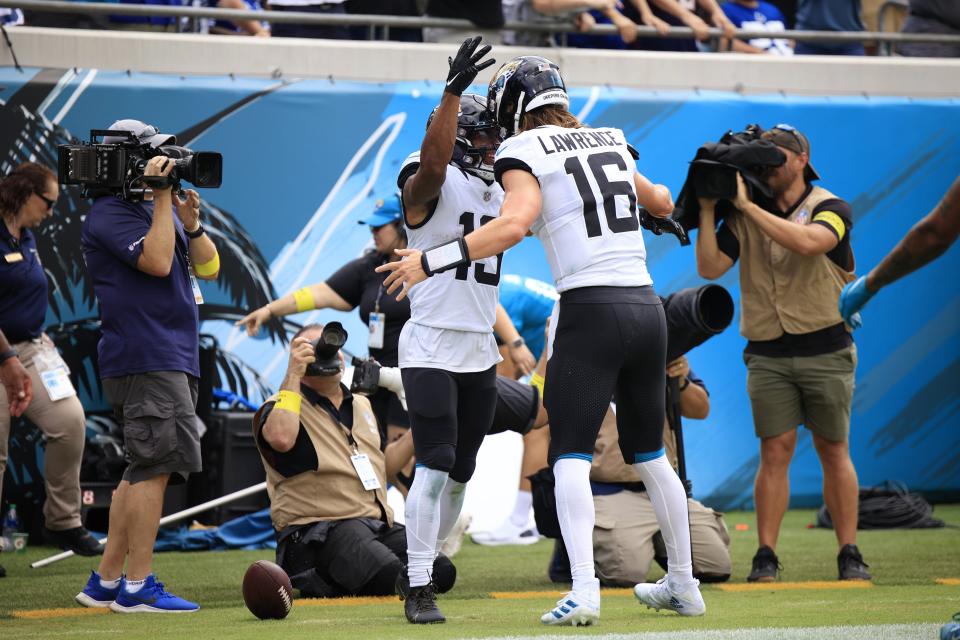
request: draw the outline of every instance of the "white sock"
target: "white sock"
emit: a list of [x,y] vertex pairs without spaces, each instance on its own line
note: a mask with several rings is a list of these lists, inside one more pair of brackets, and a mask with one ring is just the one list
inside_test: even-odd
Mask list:
[[126,581],[125,586],[127,593],[135,593],[142,589],[145,583],[145,579],[141,580],[133,581]]
[[439,504],[448,476],[447,472],[418,466],[416,470],[415,477],[405,503],[405,521],[408,552],[408,574],[411,587],[424,586],[431,581],[433,564],[440,522]]
[[457,482],[448,478],[440,497],[439,506],[439,525],[435,552],[435,556],[439,554],[440,549],[455,526],[461,512],[464,500],[466,483]]
[[532,493],[529,491],[519,490],[516,499],[513,510],[510,516],[509,521],[515,528],[520,529],[525,528],[529,520],[529,513],[532,506]]
[[554,463],[555,489],[558,518],[564,542],[569,556],[574,593],[581,598],[588,598],[592,605],[599,606],[599,582],[595,576],[593,549],[593,530],[595,522],[594,503],[589,481],[591,463],[589,459],[569,458],[561,458]]
[[120,583],[120,578],[112,580],[106,580],[101,577],[99,580],[100,586],[105,589],[114,589],[118,587]]
[[632,465],[639,473],[648,493],[658,521],[668,555],[668,584],[673,591],[682,590],[693,581],[687,498],[682,482],[661,449],[651,454],[638,454],[639,458],[660,454],[656,457]]

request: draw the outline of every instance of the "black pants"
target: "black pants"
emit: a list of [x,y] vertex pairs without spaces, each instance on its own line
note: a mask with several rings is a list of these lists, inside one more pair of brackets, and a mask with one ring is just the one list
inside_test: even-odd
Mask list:
[[[335,39],[351,39],[350,29],[345,26],[323,25],[310,25],[291,23],[278,23],[271,23],[271,37],[289,37]],[[324,14],[346,14],[344,4],[325,4],[319,3],[310,5],[271,5],[272,10],[288,12],[302,12]]]
[[620,448],[627,464],[634,463],[635,454],[653,452],[661,449],[665,405],[666,327],[662,304],[650,287],[586,287],[566,291],[561,295],[559,313],[554,334],[552,354],[548,362],[544,393],[544,403],[549,414],[551,439],[549,457],[551,465],[562,455],[591,456],[602,421],[612,398],[617,402],[617,421]]
[[476,455],[492,424],[497,401],[496,367],[484,371],[464,373],[457,373],[435,368],[403,368],[401,373],[407,401],[417,464],[445,472],[456,482],[466,483],[472,476],[476,466]]
[[[302,597],[340,597],[354,595],[391,595],[395,593],[396,580],[408,560],[405,528],[397,523],[391,526],[381,523],[379,527],[364,518],[330,523],[323,541],[309,540],[310,527],[301,528],[305,535],[299,535],[300,530],[280,541],[277,552],[278,562],[291,578],[292,585],[300,591]],[[455,567],[446,556],[440,555],[434,562],[434,583],[438,592],[446,592],[453,586],[456,576]]]

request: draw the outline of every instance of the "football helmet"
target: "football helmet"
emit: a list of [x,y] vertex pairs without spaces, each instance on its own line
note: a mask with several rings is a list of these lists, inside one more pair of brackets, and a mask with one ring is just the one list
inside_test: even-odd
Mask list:
[[569,101],[564,82],[557,65],[544,57],[536,56],[519,56],[501,66],[489,84],[488,95],[488,102],[498,124],[505,129],[507,137],[514,135],[519,127],[521,116],[531,110],[550,104],[560,104],[567,108]]
[[[502,138],[502,132],[487,107],[487,99],[477,94],[465,93],[460,98],[460,108],[458,114],[456,140],[451,161],[467,172],[488,181],[494,180],[493,166],[485,161],[486,155],[491,151],[495,151]],[[474,146],[471,138],[480,130],[489,130],[496,142],[493,146]],[[439,107],[435,107],[427,121],[428,130]]]

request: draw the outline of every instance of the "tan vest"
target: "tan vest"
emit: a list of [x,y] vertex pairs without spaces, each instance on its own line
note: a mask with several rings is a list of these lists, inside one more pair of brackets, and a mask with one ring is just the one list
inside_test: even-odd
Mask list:
[[[727,223],[740,243],[741,332],[748,340],[765,341],[779,338],[786,332],[792,334],[806,334],[839,324],[842,320],[838,310],[838,299],[843,286],[855,278],[854,274],[838,266],[826,254],[804,256],[787,249],[770,239],[755,222],[740,212],[736,212],[727,218]],[[837,197],[821,187],[814,187],[787,219],[798,224],[810,224],[814,207],[825,200]]]
[[[267,488],[271,506],[271,518],[275,529],[279,532],[289,526],[323,521],[362,518],[381,519],[385,515],[388,524],[393,525],[393,513],[387,503],[384,454],[380,451],[380,434],[367,397],[355,393],[353,397],[353,422],[352,435],[357,445],[358,452],[368,456],[375,471],[381,488],[376,490],[365,490],[351,461],[354,451],[348,440],[348,429],[335,421],[323,407],[313,405],[304,397],[302,404],[300,422],[306,431],[317,454],[318,469],[284,478],[269,462],[273,452],[261,450],[258,434],[254,434],[266,473]],[[254,430],[259,421],[259,411],[254,419]],[[274,394],[267,401],[276,401],[279,396]]]
[[[591,481],[610,483],[632,483],[641,482],[641,478],[638,472],[630,465],[625,462],[619,446],[619,441],[615,415],[612,409],[608,409],[601,426],[595,446],[590,475]],[[676,443],[674,435],[665,419],[663,439],[667,457],[671,464],[675,469],[677,464],[676,455]]]

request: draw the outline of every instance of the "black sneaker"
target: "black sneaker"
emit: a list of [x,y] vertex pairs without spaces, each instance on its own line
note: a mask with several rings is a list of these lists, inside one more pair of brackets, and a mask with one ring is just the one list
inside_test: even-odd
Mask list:
[[410,623],[422,624],[445,623],[445,618],[437,606],[434,588],[432,584],[419,587],[410,587],[405,602],[405,615]]
[[56,531],[44,527],[44,536],[47,541],[66,550],[72,551],[76,554],[82,556],[95,556],[103,553],[104,547],[91,533],[81,526],[71,529]]
[[761,546],[756,553],[752,561],[752,570],[747,579],[748,582],[772,582],[776,580],[782,568],[774,551],[769,546]]
[[856,545],[852,544],[848,544],[841,548],[837,558],[839,576],[838,580],[871,580],[872,576],[867,570],[868,566],[864,561]]

